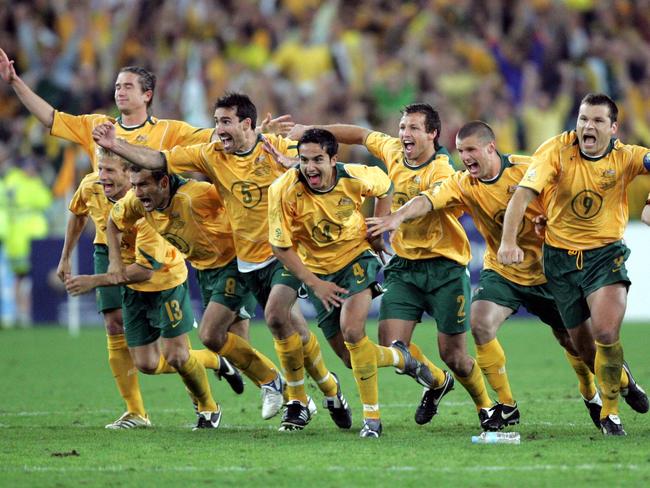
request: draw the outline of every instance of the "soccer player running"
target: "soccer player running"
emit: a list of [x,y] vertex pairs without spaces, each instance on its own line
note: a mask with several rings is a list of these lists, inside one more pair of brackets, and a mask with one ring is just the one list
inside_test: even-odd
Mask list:
[[[415,326],[426,312],[436,320],[438,331],[438,344],[440,356],[467,390],[474,402],[480,419],[484,418],[492,405],[479,367],[475,367],[475,360],[467,353],[466,332],[469,328],[470,287],[469,276],[466,266],[470,259],[470,245],[455,210],[433,211],[400,227],[393,234],[391,242],[396,253],[384,270],[385,279],[379,319],[379,337],[381,345],[388,345],[396,341],[409,349],[414,358],[427,366],[434,378],[433,387],[425,387],[420,404],[415,412],[415,421],[419,424],[427,424],[436,413],[441,399],[453,388],[454,380],[450,374],[435,366],[411,340]],[[385,163],[395,189],[391,207],[393,212],[423,191],[454,173],[449,161],[449,154],[438,142],[441,129],[439,114],[429,104],[417,103],[404,107],[400,121],[398,138],[357,126],[341,124],[318,126],[332,132],[340,143],[365,145],[370,152]],[[290,134],[296,136],[305,127],[296,125]]]
[[[238,266],[246,284],[264,308],[266,322],[274,338],[274,343],[286,380],[287,407],[283,415],[280,430],[302,430],[311,419],[304,385],[304,368],[314,378],[325,397],[325,403],[335,423],[341,427],[349,424],[349,412],[336,379],[325,366],[316,337],[307,327],[302,315],[292,309],[296,301],[301,282],[277,261],[268,242],[268,186],[288,169],[277,163],[264,148],[265,140],[283,154],[295,153],[294,142],[281,136],[271,135],[264,137],[257,135],[254,129],[257,118],[257,109],[247,95],[233,93],[225,95],[216,101],[214,114],[218,141],[187,147],[176,147],[172,150],[159,152],[109,137],[114,128],[109,124],[98,125],[93,134],[96,141],[138,165],[151,170],[166,169],[171,173],[198,171],[208,176],[223,198],[227,214],[232,226]],[[277,384],[277,389],[281,392],[285,385]]]
[[[198,129],[182,121],[157,119],[149,114],[155,90],[156,77],[144,68],[134,66],[122,68],[116,77],[114,99],[121,116],[115,120],[105,115],[95,114],[74,116],[57,110],[31,90],[16,73],[13,64],[4,51],[0,48],[0,77],[9,84],[26,108],[55,136],[80,144],[89,156],[93,170],[97,169],[98,148],[92,138],[92,129],[103,122],[115,123],[118,136],[132,142],[161,150],[168,149],[180,144],[194,144],[210,141],[215,129]],[[122,315],[119,300],[103,297],[98,304],[102,309],[107,336],[109,364],[119,386],[119,390],[127,405],[128,414],[143,415],[144,411],[136,375],[128,374],[135,369],[124,338]],[[77,237],[69,248],[65,249],[56,273],[62,281],[71,274],[70,254],[83,228],[80,221],[74,218],[68,224],[68,231],[76,233]],[[96,273],[105,273],[108,264],[107,253],[99,228],[95,239],[94,260]],[[106,428],[128,428],[133,426],[129,419],[131,415],[119,418]],[[243,335],[247,334],[248,320],[234,325],[231,330],[241,330]],[[100,296],[112,292],[117,299],[118,293],[100,289]],[[286,121],[282,119],[276,119],[274,128]],[[226,375],[226,379],[236,379],[233,375]],[[138,404],[130,399],[140,399]]]
[[[134,358],[137,369],[147,374],[179,373],[198,408],[199,414],[197,428],[217,428],[222,414],[211,394],[205,368],[220,370],[223,364],[235,372],[224,360],[209,350],[189,350],[187,334],[193,328],[194,322],[187,284],[187,270],[181,253],[169,245],[144,221],[120,236],[113,231],[108,218],[115,201],[125,195],[129,187],[128,162],[101,148],[98,151],[98,173],[91,173],[82,181],[71,202],[70,209],[74,216],[71,221],[84,223],[89,214],[99,230],[96,259],[106,260],[104,242],[108,242],[109,254],[113,253],[119,261],[118,272],[73,276],[66,275],[65,282],[68,292],[76,296],[98,287],[100,307],[123,307],[124,327],[119,329]],[[126,380],[136,383],[124,385],[124,378],[117,378],[118,388],[127,402],[127,412],[107,428],[114,429],[151,426],[139,393],[135,371],[125,371]],[[63,254],[69,257],[69,251],[77,242],[82,224],[69,227]],[[116,369],[125,367],[126,362],[118,356]],[[237,373],[239,393],[244,387]],[[162,356],[158,338],[162,336]],[[128,266],[122,271],[122,260]],[[120,290],[116,285],[128,285]],[[108,236],[104,233],[108,222]]]
[[199,334],[202,342],[210,349],[227,358],[262,390],[263,401],[262,416],[266,420],[277,414],[283,404],[283,395],[273,385],[281,381],[279,371],[268,358],[253,348],[247,340],[227,330],[230,325],[253,314],[256,303],[253,296],[245,285],[237,267],[232,231],[221,199],[214,186],[210,183],[184,179],[177,175],[171,175],[162,170],[152,171],[133,165],[130,172],[130,181],[133,189],[112,209],[111,222],[120,230],[130,229],[142,218],[171,244],[181,251],[196,270],[205,309],[200,325]]
[[[495,259],[501,237],[503,217],[509,200],[530,163],[530,158],[525,156],[500,154],[497,150],[495,136],[491,128],[482,121],[473,121],[462,127],[456,137],[456,146],[467,171],[455,173],[440,184],[433,186],[389,216],[373,221],[371,232],[378,233],[395,230],[404,222],[444,208],[459,208],[470,213],[487,246],[478,287],[472,299],[470,319],[472,332],[477,348],[477,361],[488,381],[498,396],[498,401],[481,424],[485,430],[499,430],[506,426],[519,423],[520,413],[512,393],[506,370],[506,356],[496,334],[505,320],[523,306],[550,326],[578,378],[580,392],[594,424],[600,428],[601,402],[588,363],[593,366],[594,342],[586,323],[575,324],[569,334],[565,328],[554,300],[546,287],[541,258],[542,238],[535,233],[535,220],[544,211],[538,201],[529,207],[518,238],[525,251],[525,260],[515,267],[503,266]],[[588,357],[586,363],[580,356]]]
[[[607,95],[590,93],[581,102],[575,131],[565,132],[545,142],[533,155],[533,161],[520,182],[507,208],[498,259],[503,265],[516,265],[523,262],[525,251],[518,244],[518,231],[528,205],[538,194],[542,194],[547,218],[543,257],[548,286],[557,304],[564,323],[569,328],[591,317],[592,332],[596,342],[595,371],[602,399],[601,428],[604,435],[625,435],[618,408],[619,391],[633,409],[641,413],[648,412],[648,397],[636,383],[624,359],[619,334],[626,307],[627,291],[630,284],[625,266],[629,251],[622,239],[628,216],[626,188],[633,178],[650,171],[650,149],[624,144],[616,138],[618,107]],[[626,373],[627,385],[621,384],[622,371]]]
[[[305,132],[298,142],[300,167],[289,170],[269,187],[269,240],[278,259],[299,279],[307,286],[309,297],[318,313],[318,325],[332,345],[343,342],[334,338],[341,337],[349,354],[354,377],[361,397],[364,421],[360,437],[378,438],[382,431],[378,398],[377,367],[398,365],[417,380],[432,386],[433,379],[428,368],[412,358],[406,347],[388,348],[374,344],[365,334],[365,324],[372,299],[378,288],[376,277],[380,264],[367,239],[363,215],[359,209],[367,198],[375,197],[375,215],[386,215],[390,210],[393,183],[380,168],[337,162],[338,143],[332,133],[321,129],[312,129]],[[383,242],[375,242],[375,249],[384,249]]]

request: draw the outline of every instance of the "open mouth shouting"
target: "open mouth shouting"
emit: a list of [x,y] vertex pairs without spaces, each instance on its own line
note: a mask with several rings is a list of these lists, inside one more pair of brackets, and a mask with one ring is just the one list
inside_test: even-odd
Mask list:
[[235,150],[235,142],[233,138],[229,134],[225,133],[219,133],[218,136],[226,152],[234,152]]
[[415,157],[415,153],[416,145],[413,141],[407,140],[403,140],[402,142],[405,154],[408,160],[416,158]]

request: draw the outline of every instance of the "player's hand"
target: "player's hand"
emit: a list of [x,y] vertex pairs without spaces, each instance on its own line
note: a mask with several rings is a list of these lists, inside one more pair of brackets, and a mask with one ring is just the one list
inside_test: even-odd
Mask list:
[[59,278],[61,282],[65,283],[66,279],[71,276],[71,268],[69,260],[62,257],[57,267],[56,274],[58,278]]
[[524,256],[523,250],[519,246],[515,245],[509,245],[502,242],[499,248],[497,255],[498,262],[504,265],[520,264],[523,260]]
[[396,230],[402,222],[402,220],[398,214],[388,214],[390,215],[379,217],[369,217],[365,219],[366,224],[368,228],[367,231],[370,237],[379,236],[385,232],[391,232]]
[[68,293],[72,296],[78,296],[82,294],[86,293],[90,291],[94,288],[94,280],[92,275],[77,275],[79,276],[69,277],[65,280],[65,286]]
[[339,295],[349,293],[348,291],[331,282],[323,280],[318,280],[318,282],[311,287],[315,295],[320,299],[327,311],[330,311],[332,307],[340,307],[345,301],[345,299]]
[[256,130],[256,132],[264,134],[265,133],[271,133],[283,136],[287,136],[295,125],[290,114],[285,114],[273,119],[271,113],[267,113],[266,117],[262,121],[260,126]]
[[389,250],[382,235],[372,238],[368,239],[371,246],[379,258],[384,266],[388,261],[392,255]]
[[126,268],[122,262],[114,263],[109,261],[109,265],[107,271],[107,275],[109,275],[109,279],[111,284],[115,285],[127,282],[127,277]]
[[17,75],[14,68],[14,60],[10,60],[4,50],[0,49],[0,77],[6,82],[10,84],[16,79],[17,79]]
[[294,124],[294,125],[290,132],[289,132],[287,137],[292,140],[297,141],[301,138],[305,131],[311,128],[312,127],[300,124]]
[[99,145],[107,149],[112,149],[113,145],[116,141],[116,136],[115,125],[108,123],[102,123],[95,127],[92,133],[93,140]]
[[545,216],[540,214],[533,218],[532,220],[534,227],[535,234],[539,237],[543,239],[545,238],[545,234],[547,219]]
[[286,155],[282,153],[276,148],[268,142],[268,140],[262,136],[264,150],[276,161],[276,163],[288,169],[294,167],[299,162],[298,158],[293,158]]

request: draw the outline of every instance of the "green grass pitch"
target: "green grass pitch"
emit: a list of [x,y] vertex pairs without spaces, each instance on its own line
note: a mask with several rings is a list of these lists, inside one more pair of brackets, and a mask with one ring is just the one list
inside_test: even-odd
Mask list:
[[[108,368],[104,332],[97,328],[83,329],[80,338],[71,338],[63,328],[41,328],[0,331],[0,486],[236,486],[292,487],[402,486],[650,486],[650,415],[638,415],[622,402],[620,413],[629,436],[625,438],[604,438],[594,427],[578,394],[576,378],[548,329],[537,322],[508,321],[499,336],[507,355],[510,380],[522,414],[522,424],[513,429],[521,432],[521,445],[472,445],[469,438],[479,432],[477,414],[460,383],[442,402],[439,413],[429,425],[417,426],[412,418],[422,390],[410,378],[396,375],[390,367],[380,371],[380,397],[384,434],[380,440],[359,439],[360,405],[353,379],[322,340],[325,361],[339,376],[355,417],[352,431],[338,431],[322,407],[304,432],[278,433],[279,416],[269,421],[261,420],[259,392],[248,381],[245,393],[236,397],[223,382],[211,381],[214,393],[225,413],[219,430],[191,432],[195,414],[178,376],[139,377],[145,402],[155,427],[149,430],[108,431],[103,428],[124,410]],[[622,337],[626,355],[640,384],[650,386],[650,362],[647,354],[648,324],[625,324]],[[440,365],[432,323],[425,323],[416,329],[416,340],[435,363]],[[251,328],[252,343],[275,359],[269,332],[259,323]],[[312,383],[307,388],[320,406],[321,396]],[[376,338],[376,323],[368,325],[370,338]]]

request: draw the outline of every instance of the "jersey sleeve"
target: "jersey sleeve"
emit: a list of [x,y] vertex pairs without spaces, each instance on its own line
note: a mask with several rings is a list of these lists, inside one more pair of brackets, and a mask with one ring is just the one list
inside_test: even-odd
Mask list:
[[282,177],[277,180],[269,187],[268,193],[269,239],[269,243],[273,246],[284,248],[292,247],[293,243],[291,239],[292,235],[291,230],[292,217],[285,203],[284,199],[285,193],[284,189],[285,187],[284,182],[286,178]]
[[629,178],[630,180],[639,175],[650,173],[650,149],[641,146],[631,145],[627,146],[632,153],[631,162],[629,166],[630,171]]
[[110,213],[110,217],[120,231],[134,227],[137,221],[145,216],[143,210],[139,204],[139,201],[133,192],[129,191],[121,200],[115,203]]
[[153,270],[157,270],[162,268],[164,264],[167,249],[157,233],[144,219],[140,219],[134,224],[137,230],[135,245],[135,263],[140,265],[145,268]]
[[72,197],[68,207],[71,213],[78,215],[88,215],[89,211],[85,198],[83,194],[85,186],[80,185],[77,189]]
[[394,155],[396,151],[401,153],[402,149],[400,140],[384,133],[375,131],[370,133],[367,137],[364,143],[366,147],[371,154],[384,162],[387,166],[392,160],[392,155]]
[[428,198],[432,205],[434,210],[438,210],[449,207],[464,206],[463,195],[461,188],[461,179],[464,173],[458,172],[446,178],[436,180],[429,188],[420,194]]
[[115,121],[107,116],[95,114],[74,116],[63,112],[55,111],[52,128],[51,129],[51,135],[74,142],[83,146],[89,153],[93,144],[92,132],[94,128],[101,123]]
[[356,164],[345,164],[345,171],[351,176],[361,181],[364,186],[362,193],[364,197],[371,197],[384,198],[390,193],[393,187],[392,181],[384,171],[377,167],[372,167]]
[[214,133],[214,128],[197,128],[183,121],[174,120],[173,123],[172,137],[170,139],[171,144],[167,147],[172,147],[178,145],[188,146],[197,144],[210,143],[212,137]]
[[204,150],[209,152],[216,150],[214,143],[210,144],[197,144],[189,146],[176,146],[170,150],[161,151],[166,161],[168,171],[171,173],[179,173],[197,171],[205,174],[209,174],[207,167],[207,163],[204,156]]

